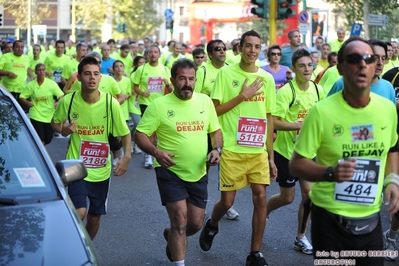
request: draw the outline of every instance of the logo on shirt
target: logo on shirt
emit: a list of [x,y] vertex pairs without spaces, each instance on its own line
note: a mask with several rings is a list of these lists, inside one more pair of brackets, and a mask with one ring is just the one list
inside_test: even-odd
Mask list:
[[333,135],[334,137],[338,137],[342,135],[344,132],[344,130],[342,126],[340,125],[334,124],[332,131],[333,131]]
[[233,88],[235,88],[239,86],[240,84],[241,83],[237,80],[233,80],[232,83]]
[[73,112],[71,117],[76,120],[80,117],[79,116],[77,112]]
[[167,110],[167,117],[169,118],[173,118],[175,116],[175,112],[172,110]]

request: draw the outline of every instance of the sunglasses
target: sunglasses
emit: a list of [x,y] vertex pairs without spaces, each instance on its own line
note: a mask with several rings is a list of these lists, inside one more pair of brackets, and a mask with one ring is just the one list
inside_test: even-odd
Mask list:
[[199,59],[203,59],[205,57],[203,56],[197,56],[194,58]]
[[216,46],[218,47],[214,47],[213,51],[221,51],[221,50],[225,51],[228,49],[225,47]]
[[360,63],[362,59],[364,60],[366,64],[370,64],[375,63],[376,59],[374,55],[368,54],[362,54],[364,55],[354,53],[353,54],[349,54],[344,57],[345,62],[349,63],[350,64],[356,64]]
[[279,53],[272,52],[271,55],[272,56],[280,56],[283,54]]

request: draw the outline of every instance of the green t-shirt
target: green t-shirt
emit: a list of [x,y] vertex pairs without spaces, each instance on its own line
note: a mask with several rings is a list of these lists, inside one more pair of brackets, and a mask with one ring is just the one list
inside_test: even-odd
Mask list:
[[330,51],[333,52],[339,53],[338,52],[339,50],[345,41],[344,39],[341,43],[337,38],[336,40],[334,40],[328,43],[330,46]]
[[159,60],[159,62],[163,65],[165,65],[167,57],[169,56],[169,54],[173,53],[169,51],[165,51],[167,52],[163,52],[160,57]]
[[317,77],[318,74],[323,71],[323,68],[319,66],[315,66],[317,67],[313,70],[311,80],[312,80],[314,81]]
[[323,69],[326,69],[329,65],[328,61],[326,58],[325,60],[321,58],[320,57],[319,62],[317,66],[319,66]]
[[331,89],[335,83],[340,77],[340,75],[338,71],[337,66],[332,66],[331,68],[327,69],[322,77],[318,83],[320,85],[323,87],[325,95],[328,95],[328,93]]
[[[132,88],[131,82],[130,79],[124,76],[122,76],[122,79],[118,82],[117,80],[117,82],[122,94],[125,95],[127,95],[126,94],[131,96]],[[129,120],[129,102],[127,99],[121,106],[122,112],[126,121]]]
[[124,73],[128,76],[129,76],[133,69],[133,61],[132,57],[129,53],[125,58],[121,57],[119,53],[115,58],[115,60],[119,60],[123,62],[124,66]]
[[[118,84],[113,77],[111,77],[107,75],[102,75],[101,78],[98,89],[99,90],[103,92],[108,93],[115,97],[121,93],[121,91]],[[69,92],[69,94],[75,91],[79,91],[81,88],[81,82],[77,80],[76,80],[72,86]]]
[[238,64],[222,67],[216,78],[214,86],[210,96],[213,99],[219,100],[220,104],[224,104],[237,96],[241,92],[244,81],[248,78],[248,85],[252,84],[256,78],[263,79],[264,85],[260,90],[262,93],[251,98],[239,104],[231,110],[220,116],[219,120],[223,134],[224,144],[224,149],[232,152],[239,153],[255,154],[262,153],[266,150],[267,124],[267,113],[273,114],[275,110],[276,98],[274,77],[259,67],[257,73],[251,73],[243,71]]
[[205,94],[210,95],[213,88],[216,77],[220,69],[215,68],[209,59],[208,63],[205,64],[199,67],[196,72],[196,76],[195,91],[201,93]]
[[37,80],[33,80],[26,85],[21,94],[20,97],[26,99],[31,98],[31,102],[33,103],[33,107],[30,108],[30,118],[40,122],[50,123],[55,110],[55,106],[54,95],[58,100],[63,94],[58,85],[53,81],[48,79],[44,79],[44,82],[39,87]]
[[79,61],[76,60],[78,59],[73,58],[67,63],[62,72],[62,77],[66,80],[68,80],[70,78],[71,74],[76,73],[78,70]]
[[150,92],[150,96],[147,98],[143,96],[139,95],[139,104],[148,105],[154,100],[164,95],[165,85],[163,81],[164,78],[170,81],[170,70],[163,65],[158,63],[158,65],[154,67],[147,63],[138,68],[130,77],[133,84],[138,84],[140,90],[144,92],[146,91]]
[[17,78],[13,79],[6,76],[2,76],[2,84],[11,92],[20,93],[26,85],[27,76],[27,72],[29,67],[29,59],[27,55],[16,56],[11,52],[2,55],[0,59],[0,70],[11,72],[17,75]]
[[[306,158],[313,158],[317,155],[317,163],[321,165],[334,166],[343,158],[354,157],[365,159],[380,159],[378,172],[355,171],[354,180],[340,183],[332,182],[316,182],[312,184],[310,198],[314,204],[335,214],[350,217],[365,217],[380,211],[382,200],[381,196],[385,174],[386,159],[390,148],[396,145],[397,139],[397,115],[395,106],[388,100],[374,93],[370,93],[370,102],[365,108],[352,108],[344,101],[342,91],[325,99],[312,108],[305,120],[294,149],[297,153]],[[361,138],[360,134],[365,128],[368,132],[368,137]],[[369,199],[372,197],[371,204],[361,204],[362,199]],[[358,164],[358,168],[365,167],[366,164]],[[358,199],[358,203],[348,201]],[[380,115],[382,110],[385,115]],[[337,197],[333,195],[337,192]]]
[[52,73],[53,73],[52,79],[57,83],[60,83],[61,81],[62,74],[63,70],[65,67],[70,61],[70,57],[64,54],[60,57],[59,57],[54,53],[49,53],[45,60],[46,71]]
[[70,47],[72,48],[66,47],[65,48],[65,54],[70,58],[72,58],[75,53],[76,55],[76,47],[74,46]]
[[[136,129],[150,137],[155,131],[159,140],[157,148],[161,150],[175,155],[172,159],[177,164],[167,169],[173,172],[180,178],[188,182],[195,182],[202,178],[206,173],[207,147],[207,134],[215,131],[220,128],[214,106],[209,97],[203,94],[194,92],[191,100],[181,100],[172,93],[152,101]],[[156,160],[155,167],[160,166]]]
[[44,62],[46,58],[46,56],[43,56],[41,53],[39,59],[36,60],[32,58],[29,63],[29,67],[32,71],[33,73],[35,72],[35,68],[37,64],[42,63],[44,64]]
[[[71,107],[70,115],[71,119],[75,119],[76,127],[76,131],[72,134],[66,157],[68,159],[81,159],[85,164],[88,171],[88,175],[85,180],[91,182],[98,182],[103,181],[109,178],[111,173],[111,155],[108,147],[104,149],[104,146],[108,145],[108,136],[111,132],[115,136],[124,136],[131,133],[123,117],[120,106],[116,99],[100,91],[100,97],[99,101],[93,104],[87,104],[83,99],[80,91],[75,93]],[[60,102],[54,114],[54,123],[62,123],[68,119],[68,111],[71,101],[72,94],[67,94]],[[91,167],[93,162],[97,164],[98,160],[106,160],[106,164],[101,167]],[[111,113],[111,103],[112,105],[112,116]],[[100,142],[102,149],[95,147],[100,147]],[[107,154],[108,152],[108,156],[103,156]]]
[[164,65],[168,67],[170,69],[171,69],[174,63],[178,60],[182,58],[185,58],[185,56],[181,54],[180,54],[177,56],[175,58],[171,52],[167,57],[165,62]]
[[[276,100],[276,109],[273,115],[281,118],[281,121],[292,123],[303,121],[313,106],[319,101],[325,97],[322,87],[317,85],[318,94],[313,82],[309,82],[309,86],[307,90],[303,91],[299,89],[295,78],[293,78],[292,83],[295,93],[295,98],[291,107],[289,107],[293,99],[293,94],[289,83],[285,84],[277,93]],[[295,142],[300,130],[293,131],[278,131],[276,139],[274,143],[274,150],[276,151],[289,160],[293,152]]]

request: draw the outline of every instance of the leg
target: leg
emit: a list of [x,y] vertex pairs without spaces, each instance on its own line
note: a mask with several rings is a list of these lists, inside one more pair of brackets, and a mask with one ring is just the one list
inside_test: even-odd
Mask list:
[[270,197],[270,198],[267,203],[267,215],[268,215],[273,211],[281,207],[292,203],[294,199],[295,195],[295,188],[294,186],[290,187],[281,187],[280,185],[280,194],[276,194]]
[[222,191],[221,194],[221,198],[215,205],[213,209],[210,221],[210,225],[216,228],[218,224],[221,219],[226,213],[229,208],[233,206],[236,193],[236,191]]
[[204,208],[200,208],[188,202],[187,203],[187,221],[186,236],[190,236],[195,234],[202,228],[205,216],[205,210]]
[[309,199],[309,194],[311,187],[311,182],[303,181],[305,180],[300,180],[299,183],[300,183],[301,193],[302,198],[299,206],[298,217],[298,227],[297,236],[298,238],[302,238],[306,234],[306,230],[308,223],[310,219],[310,214],[308,218],[307,216],[305,230],[302,234],[301,231],[303,221],[304,209],[304,204],[307,199]]
[[[384,249],[388,251],[399,251],[399,248],[396,239],[397,234],[399,230],[399,221],[398,216],[399,218],[399,212],[397,212],[392,218],[390,229],[386,230],[383,234],[384,240]],[[388,255],[384,257],[389,261],[393,261],[397,259],[397,256],[389,254]]]
[[100,225],[100,220],[101,216],[99,215],[97,215],[87,214],[87,218],[86,229],[89,235],[92,240],[94,239],[99,229]]
[[252,220],[252,225],[251,248],[251,252],[260,251],[260,248],[262,241],[266,224],[266,215],[267,209],[266,211],[267,206],[266,201],[266,186],[262,184],[251,184],[253,204],[254,208]]

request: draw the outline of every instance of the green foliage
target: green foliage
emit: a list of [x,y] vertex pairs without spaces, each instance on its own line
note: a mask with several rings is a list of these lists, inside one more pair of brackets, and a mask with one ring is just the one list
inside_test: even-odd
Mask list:
[[[26,29],[28,21],[28,0],[0,0],[0,6],[3,6],[3,9],[8,11],[15,19],[16,25],[21,29]],[[48,18],[50,16],[51,12],[49,5],[46,0],[42,0],[38,1],[34,0],[31,0],[31,25],[42,24],[42,19]]]
[[[269,20],[264,19],[255,17],[253,16],[248,19],[248,21],[244,22],[237,22],[237,29],[241,31],[243,33],[252,29],[259,33],[263,42],[267,43],[269,40],[269,29],[270,25]],[[282,35],[284,30],[288,27],[287,26],[284,20],[278,20],[277,23],[277,29],[276,31],[277,35]]]
[[[84,0],[82,1],[77,1],[76,15],[77,17],[77,24],[82,24],[84,27],[92,30],[92,35],[101,35],[101,30],[93,31],[93,29],[100,29],[105,20],[106,15],[113,14],[113,22],[114,38],[130,37],[140,39],[154,34],[154,32],[159,25],[164,21],[161,15],[157,14],[157,11],[152,4],[154,2],[158,3],[162,0],[139,0],[129,1],[117,0],[113,1],[107,0]],[[118,23],[126,23],[126,33],[117,33],[116,30]]]
[[[393,9],[392,15],[389,17],[388,26],[384,28],[385,27],[370,26],[371,30],[369,31],[371,32],[370,37],[377,38],[384,41],[391,41],[391,38],[399,38],[399,9],[395,9],[394,11]],[[376,28],[378,28],[378,37],[376,32],[377,32]]]

